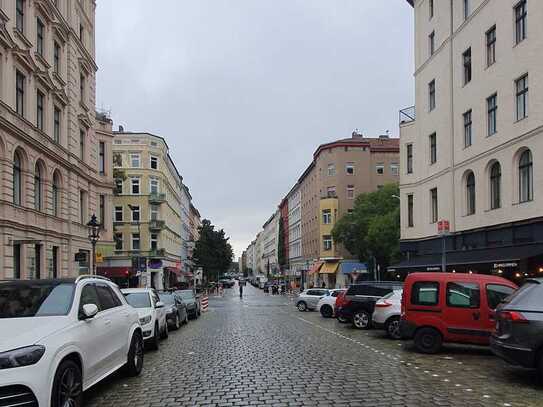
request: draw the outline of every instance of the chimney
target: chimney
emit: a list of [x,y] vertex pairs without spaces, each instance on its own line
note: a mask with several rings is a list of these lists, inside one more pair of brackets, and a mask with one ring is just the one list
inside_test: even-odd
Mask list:
[[352,133],[352,138],[363,138],[363,134],[357,129],[355,129]]
[[379,136],[380,139],[389,139],[389,132],[387,129],[386,134],[382,135]]
[[118,132],[122,132],[120,133],[124,132],[124,127],[121,125],[119,125],[118,128]]

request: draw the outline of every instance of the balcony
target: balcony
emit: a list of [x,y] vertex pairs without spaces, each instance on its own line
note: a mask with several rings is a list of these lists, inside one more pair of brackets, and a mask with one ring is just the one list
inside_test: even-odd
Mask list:
[[166,194],[164,193],[151,193],[149,196],[149,203],[152,204],[161,204],[165,202],[166,202]]
[[156,231],[159,230],[163,230],[165,227],[165,221],[161,220],[151,220],[149,223],[149,229],[152,230]]
[[411,107],[406,108],[399,111],[399,124],[401,125],[410,123],[415,121],[416,119],[416,110],[415,106],[411,106]]

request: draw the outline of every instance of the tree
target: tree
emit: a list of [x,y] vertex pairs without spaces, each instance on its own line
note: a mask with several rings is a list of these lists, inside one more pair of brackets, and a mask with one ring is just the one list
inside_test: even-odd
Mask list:
[[353,212],[342,217],[336,224],[332,232],[332,236],[337,243],[343,244],[346,249],[362,261],[370,261],[373,257],[382,268],[386,267],[399,258],[400,219],[399,192],[398,184],[389,184],[374,192],[361,194],[356,198]]
[[233,251],[228,239],[223,229],[219,230],[215,230],[215,226],[208,220],[204,219],[199,229],[199,238],[195,245],[193,259],[198,267],[202,267],[204,275],[208,281],[215,279],[219,275],[228,271],[232,263]]
[[278,235],[278,249],[277,247],[278,253],[278,263],[281,268],[282,268],[287,265],[288,260],[286,255],[284,235],[284,227],[283,218],[282,216],[279,220]]

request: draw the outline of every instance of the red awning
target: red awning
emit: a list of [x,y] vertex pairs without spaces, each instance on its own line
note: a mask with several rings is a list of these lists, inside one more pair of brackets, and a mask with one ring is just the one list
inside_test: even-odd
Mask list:
[[167,272],[170,272],[179,276],[183,275],[182,274],[180,269],[179,268],[171,267],[166,267],[163,269]]
[[112,278],[127,278],[131,273],[131,267],[97,267],[97,274],[105,277]]
[[323,264],[323,262],[316,262],[309,271],[309,274],[313,274],[319,272],[320,269]]

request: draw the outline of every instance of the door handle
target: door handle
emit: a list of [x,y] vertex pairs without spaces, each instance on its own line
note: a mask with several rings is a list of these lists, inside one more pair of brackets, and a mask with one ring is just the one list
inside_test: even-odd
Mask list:
[[475,312],[471,315],[473,315],[473,319],[477,321],[480,320],[480,314],[479,312]]

